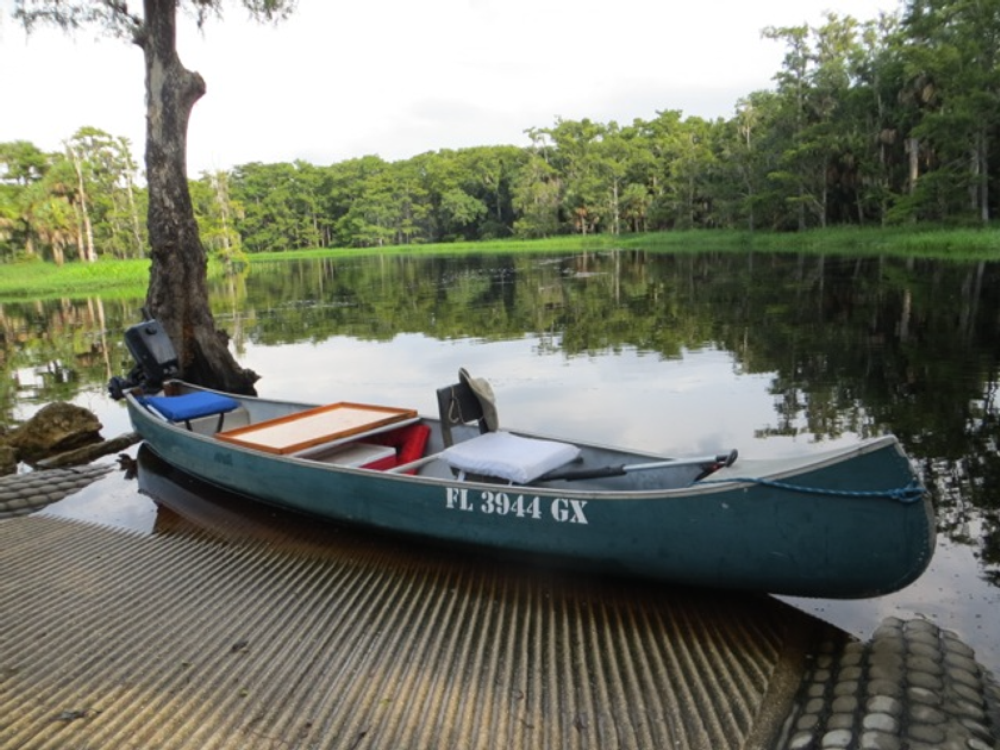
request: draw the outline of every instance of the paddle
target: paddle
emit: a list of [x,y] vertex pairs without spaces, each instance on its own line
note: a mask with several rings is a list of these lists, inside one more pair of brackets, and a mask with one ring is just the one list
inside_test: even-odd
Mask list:
[[699,479],[715,470],[732,465],[737,458],[739,452],[735,449],[728,453],[702,457],[682,459],[670,459],[647,463],[626,465],[622,464],[589,469],[565,470],[555,470],[539,477],[534,482],[541,482],[559,480],[571,481],[624,475],[631,472],[651,470],[661,468],[694,465],[702,465],[706,467],[706,471],[699,475]]

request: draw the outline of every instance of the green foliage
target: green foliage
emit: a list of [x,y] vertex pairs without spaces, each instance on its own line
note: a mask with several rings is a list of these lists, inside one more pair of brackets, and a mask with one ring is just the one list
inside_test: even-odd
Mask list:
[[[551,127],[529,128],[530,147],[499,146],[432,152],[392,163],[372,155],[331,165],[249,163],[190,183],[205,249],[231,264],[241,264],[243,255],[321,248],[381,248],[442,243],[580,236],[622,237],[630,233],[711,229],[798,231],[835,226],[907,226],[915,222],[952,226],[989,225],[998,203],[1000,132],[1000,0],[906,0],[900,12],[865,21],[828,12],[819,24],[766,28],[763,37],[785,48],[774,91],[753,91],[738,101],[732,118],[708,121],[669,109],[627,125],[558,119]],[[27,142],[0,144],[0,261],[30,255],[52,260],[141,257],[145,251],[144,190],[138,189],[126,142],[91,128],[83,128],[67,141],[65,153],[43,154]],[[245,2],[258,16],[279,17],[290,7],[284,2]],[[21,14],[49,5],[20,0]],[[219,2],[195,0],[197,10],[215,9]],[[84,3],[67,3],[62,10],[83,8]]]
[[60,296],[64,297],[108,290],[125,290],[137,296],[142,294],[148,281],[149,261],[106,260],[96,264],[78,263],[67,264],[61,267],[34,258],[19,262],[0,265],[0,300],[23,300],[38,299]]
[[137,258],[145,255],[145,192],[136,186],[137,169],[132,159],[127,139],[114,137],[95,128],[83,127],[64,143],[64,151],[48,154],[25,142],[0,144],[0,261],[35,256],[58,263],[75,259],[92,261],[101,258]]

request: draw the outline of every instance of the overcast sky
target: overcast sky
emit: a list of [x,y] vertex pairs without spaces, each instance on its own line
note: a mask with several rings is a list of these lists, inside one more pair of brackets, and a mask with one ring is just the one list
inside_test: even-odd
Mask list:
[[[195,107],[189,131],[189,175],[255,161],[284,163],[299,159],[324,165],[371,153],[395,161],[428,151],[498,144],[528,145],[525,129],[552,126],[557,118],[629,124],[670,108],[704,118],[730,117],[740,96],[772,86],[784,53],[781,44],[760,38],[764,26],[819,25],[826,10],[866,20],[901,7],[896,0],[363,0],[301,0],[294,16],[276,27],[249,23],[243,10],[230,3],[224,21],[210,21],[202,34],[189,19],[184,21],[177,40],[182,63],[205,76],[209,92]],[[52,30],[37,30],[28,39],[10,17],[11,0],[0,0],[8,14],[0,14],[0,142],[25,139],[51,151],[85,124],[129,138],[140,161],[144,136],[143,64],[140,49],[123,41],[97,39],[96,32],[84,31],[71,38]]]

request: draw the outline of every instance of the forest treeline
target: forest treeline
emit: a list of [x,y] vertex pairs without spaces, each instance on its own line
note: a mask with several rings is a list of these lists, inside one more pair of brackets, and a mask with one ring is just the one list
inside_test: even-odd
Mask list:
[[[706,228],[797,230],[834,225],[879,226],[920,222],[987,225],[997,208],[996,188],[1000,171],[1000,0],[906,0],[897,12],[864,21],[828,12],[819,26],[767,27],[761,35],[786,53],[772,89],[752,92],[736,102],[733,117],[708,120],[668,109],[626,125],[557,119],[553,125],[528,129],[529,147],[491,146],[431,152],[393,163],[369,155],[322,167],[304,162],[245,165],[203,175],[189,184],[205,247],[223,256],[316,247],[369,247],[418,243]],[[54,261],[139,257],[146,255],[145,190],[128,141],[88,126],[67,139],[58,153],[45,153],[29,142],[0,143],[0,261],[32,256]]]

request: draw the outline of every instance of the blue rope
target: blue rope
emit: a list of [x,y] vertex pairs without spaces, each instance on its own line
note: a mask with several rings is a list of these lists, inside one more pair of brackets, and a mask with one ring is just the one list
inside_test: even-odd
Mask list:
[[695,482],[692,486],[708,484],[739,483],[752,483],[774,488],[809,494],[845,497],[872,497],[893,499],[907,504],[915,502],[921,498],[925,492],[925,488],[915,481],[904,487],[894,489],[867,491],[858,491],[809,487],[771,480],[749,477],[741,477],[729,479],[708,479]]

